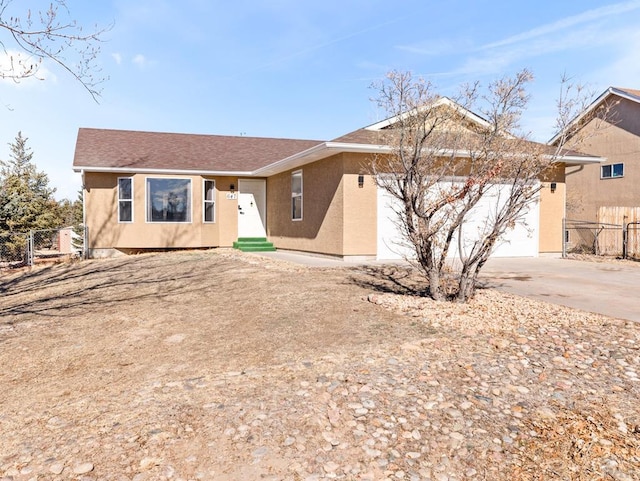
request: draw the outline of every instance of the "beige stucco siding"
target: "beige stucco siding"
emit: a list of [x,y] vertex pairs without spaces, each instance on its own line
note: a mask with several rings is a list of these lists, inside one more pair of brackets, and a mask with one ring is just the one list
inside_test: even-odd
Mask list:
[[[277,248],[297,250],[340,256],[376,256],[376,188],[372,179],[367,175],[362,189],[358,185],[358,176],[361,172],[365,156],[353,154],[339,154],[332,157],[271,177],[267,181],[268,236]],[[291,173],[299,170],[303,173],[303,220],[291,220]]]
[[[344,256],[375,256],[377,252],[377,186],[372,176],[366,174],[367,170],[366,164],[367,154],[350,154],[342,154],[344,172],[343,181],[344,229],[343,238]],[[363,187],[359,186],[358,177],[361,173],[364,177]]]
[[[607,158],[602,164],[568,167],[566,171],[567,193],[567,218],[593,222],[597,221],[597,211],[600,206],[622,206],[627,207],[640,206],[640,161],[637,156],[640,151],[640,110],[637,103],[621,98],[609,114],[610,121],[606,123],[596,120],[589,122],[579,134],[586,140],[578,147],[582,151]],[[624,177],[601,179],[601,165],[609,165],[618,163],[624,163]]]
[[[277,248],[297,250],[336,255],[343,255],[343,225],[342,164],[340,155],[322,161],[309,164],[297,169],[276,175],[267,179],[267,232],[269,239]],[[301,220],[292,220],[291,193],[291,174],[295,171],[302,171],[303,197],[303,214]]]
[[[565,216],[565,209],[566,187],[564,180],[564,163],[559,163],[544,174],[541,179],[539,222],[539,249],[540,253],[558,253],[562,252],[563,233],[562,228],[562,220]],[[555,191],[552,191],[552,184],[555,184]]]
[[[227,200],[226,195],[231,183],[237,184],[237,179],[225,177],[182,176],[116,173],[84,173],[85,207],[85,221],[89,230],[89,241],[88,246],[90,250],[104,250],[108,249],[125,250],[164,248],[191,248],[225,246],[230,246],[237,236],[237,200]],[[191,222],[179,222],[171,223],[147,222],[146,181],[148,177],[157,178],[187,178],[191,180]],[[133,181],[133,222],[118,222],[118,196],[117,185],[119,177],[131,177]],[[203,178],[216,181],[216,211],[214,223],[204,223],[203,218]]]

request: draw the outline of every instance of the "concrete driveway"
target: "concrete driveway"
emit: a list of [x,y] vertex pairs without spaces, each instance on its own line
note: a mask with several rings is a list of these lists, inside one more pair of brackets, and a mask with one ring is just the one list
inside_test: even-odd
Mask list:
[[541,258],[507,258],[491,259],[481,273],[480,278],[483,284],[507,292],[617,318],[640,321],[640,264],[608,262],[593,262],[554,258],[539,257]]
[[[491,259],[481,272],[480,281],[483,286],[496,288],[502,291],[613,317],[640,322],[640,264],[611,262],[593,262],[543,257],[537,258],[501,258]],[[259,254],[304,265],[322,267],[355,266],[363,263],[348,263],[341,260],[282,251]],[[375,264],[383,263],[376,260]]]

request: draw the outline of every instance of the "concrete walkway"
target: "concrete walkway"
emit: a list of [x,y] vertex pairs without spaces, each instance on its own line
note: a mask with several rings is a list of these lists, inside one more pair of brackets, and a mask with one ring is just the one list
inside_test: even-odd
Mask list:
[[[483,286],[495,288],[502,291],[613,317],[640,322],[640,265],[611,262],[592,262],[554,258],[541,257],[537,258],[498,258],[490,260],[481,273],[480,281]],[[346,262],[339,259],[281,251],[258,254],[272,258],[314,267],[349,267],[366,264],[386,264],[381,261],[359,262]]]
[[631,320],[640,322],[640,264],[608,262],[594,262],[555,258],[510,258],[492,259],[488,262],[480,276],[485,285],[507,292],[618,318]]

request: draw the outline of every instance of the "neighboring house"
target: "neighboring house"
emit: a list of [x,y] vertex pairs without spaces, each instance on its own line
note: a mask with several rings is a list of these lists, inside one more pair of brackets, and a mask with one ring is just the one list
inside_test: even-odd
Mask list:
[[[566,168],[567,202],[567,219],[592,223],[607,221],[599,218],[599,212],[606,212],[608,207],[640,207],[640,90],[625,89],[610,87],[604,92],[568,126],[569,140],[579,139],[579,150],[606,158],[601,165],[583,164]],[[559,132],[549,143],[555,144],[564,132]]]
[[[389,119],[330,141],[299,140],[88,129],[79,129],[73,169],[82,173],[88,253],[93,257],[155,249],[229,247],[239,238],[266,237],[278,248],[342,257],[346,259],[392,259],[401,257],[402,251],[397,246],[400,235],[387,194],[375,184],[367,166],[372,156],[393,152],[390,146],[379,143],[380,131],[394,127]],[[562,249],[562,221],[565,203],[564,166],[597,162],[601,159],[579,154],[567,156],[544,176],[538,202],[532,206],[527,216],[528,226],[510,232],[495,253],[501,256],[536,256],[540,253],[559,253]],[[482,119],[467,111],[466,122],[483,123]],[[492,200],[488,199],[484,209],[490,209]]]

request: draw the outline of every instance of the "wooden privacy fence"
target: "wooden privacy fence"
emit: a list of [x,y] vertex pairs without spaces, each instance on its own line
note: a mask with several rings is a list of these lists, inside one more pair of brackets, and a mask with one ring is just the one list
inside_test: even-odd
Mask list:
[[602,224],[616,224],[622,226],[622,232],[615,230],[606,230],[601,233],[598,240],[599,253],[603,255],[612,255],[628,257],[640,258],[640,207],[613,207],[603,206],[598,208],[598,222]]

